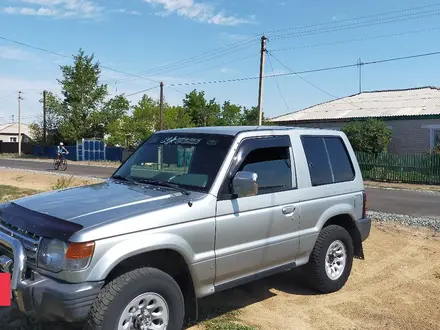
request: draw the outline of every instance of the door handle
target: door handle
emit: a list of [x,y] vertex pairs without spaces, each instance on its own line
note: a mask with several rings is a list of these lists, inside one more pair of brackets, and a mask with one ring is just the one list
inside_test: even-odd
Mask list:
[[283,215],[284,213],[285,215],[293,213],[296,209],[296,207],[291,205],[292,206],[286,206],[282,208]]

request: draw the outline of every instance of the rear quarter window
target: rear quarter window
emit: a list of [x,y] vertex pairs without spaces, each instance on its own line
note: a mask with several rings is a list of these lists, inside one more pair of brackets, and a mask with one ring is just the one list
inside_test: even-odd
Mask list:
[[301,138],[308,165],[311,181],[313,186],[317,186],[350,181],[354,180],[355,176],[354,168],[348,152],[342,138],[335,136],[302,136]]

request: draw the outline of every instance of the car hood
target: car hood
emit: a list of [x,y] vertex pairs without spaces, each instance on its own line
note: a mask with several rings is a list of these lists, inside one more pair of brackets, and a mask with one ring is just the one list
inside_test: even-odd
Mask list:
[[173,190],[156,186],[140,185],[119,182],[110,179],[102,183],[44,193],[24,198],[17,200],[12,203],[18,210],[23,209],[37,213],[39,218],[43,217],[57,219],[77,224],[84,228],[89,227],[109,221],[117,219],[127,218],[135,215],[149,212],[178,203],[182,203],[200,198],[206,195],[201,193],[193,192],[188,196]]

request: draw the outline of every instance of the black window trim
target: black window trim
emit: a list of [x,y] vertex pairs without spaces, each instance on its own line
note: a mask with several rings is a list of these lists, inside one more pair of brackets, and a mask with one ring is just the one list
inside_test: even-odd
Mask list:
[[[291,163],[291,178],[293,171],[295,168],[294,160],[292,152],[292,145],[290,135],[285,134],[281,135],[253,136],[243,138],[237,148],[227,172],[218,192],[217,200],[219,201],[235,199],[231,193],[226,194],[222,194],[227,184],[230,189],[231,181],[241,164],[252,151],[259,149],[270,148],[285,147],[289,149],[289,155]],[[295,182],[291,179],[291,188],[284,191],[289,191],[298,189],[296,174],[295,171]],[[246,144],[243,148],[243,144],[248,141],[250,141],[254,143]]]
[[[312,186],[314,187],[318,187],[322,186],[342,183],[351,182],[355,181],[357,174],[350,154],[344,141],[341,136],[335,135],[323,135],[301,134],[300,137],[304,154],[305,152],[303,137],[309,137],[322,138],[327,156],[327,158],[329,165],[333,182],[329,183],[317,184],[313,184],[311,176],[310,169],[308,165],[308,160],[307,163],[307,167]],[[342,144],[348,158],[353,174],[352,178],[348,180],[339,181],[335,182],[333,167],[331,163],[330,157],[325,139],[326,138],[336,138],[340,140]],[[305,154],[306,158],[307,160],[307,156]]]

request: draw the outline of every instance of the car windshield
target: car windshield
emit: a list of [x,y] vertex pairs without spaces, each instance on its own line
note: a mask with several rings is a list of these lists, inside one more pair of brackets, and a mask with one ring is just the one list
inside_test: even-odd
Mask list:
[[117,179],[124,179],[128,181],[150,184],[155,184],[170,188],[174,187],[206,192],[210,189],[229,149],[234,137],[225,135],[185,133],[156,133],[141,145],[134,153],[112,176]]

